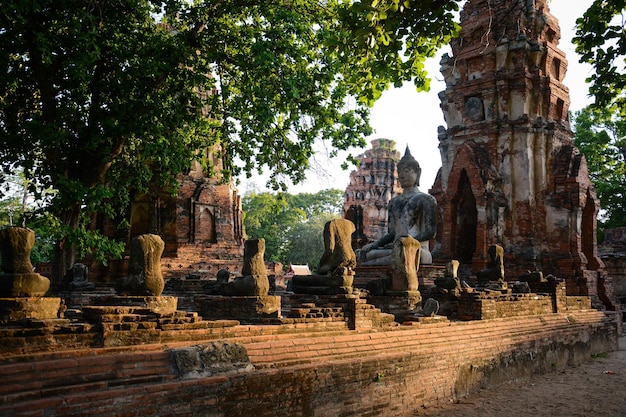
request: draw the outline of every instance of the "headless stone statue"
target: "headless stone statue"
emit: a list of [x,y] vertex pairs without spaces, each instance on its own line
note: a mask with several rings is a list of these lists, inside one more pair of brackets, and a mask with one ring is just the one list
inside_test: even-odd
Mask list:
[[486,283],[490,281],[497,281],[504,282],[505,277],[503,260],[504,256],[504,250],[501,246],[496,244],[497,245],[491,245],[488,250],[488,254],[490,258],[486,269],[475,272],[479,283]]
[[395,240],[392,252],[390,269],[391,277],[391,291],[418,291],[418,281],[417,272],[420,256],[420,242],[410,236],[403,236]]
[[244,264],[242,270],[242,277],[238,277],[224,285],[221,285],[218,291],[223,295],[238,296],[267,296],[269,292],[269,281],[267,271],[264,260],[265,244],[265,239],[253,239],[247,240],[244,244]]
[[0,274],[0,297],[36,297],[43,296],[48,290],[50,286],[50,280],[33,271],[33,267],[30,260],[30,254],[35,242],[35,235],[33,230],[27,228],[15,227],[11,227],[0,230],[0,251],[2,258],[2,274]]
[[388,233],[376,241],[363,247],[359,252],[359,265],[390,265],[393,242],[403,236],[410,236],[420,242],[421,246],[420,264],[432,264],[432,256],[429,249],[429,240],[434,237],[436,230],[437,204],[434,197],[426,193],[419,191],[419,181],[421,174],[421,169],[418,162],[413,158],[407,146],[405,154],[401,159],[397,166],[399,182],[403,189],[402,194],[391,199],[388,206]]
[[443,277],[436,278],[433,283],[438,287],[445,290],[459,292],[461,289],[461,284],[458,275],[459,261],[455,260],[451,260],[446,264],[445,273]]
[[161,270],[160,261],[164,248],[164,243],[160,236],[151,234],[136,236],[131,242],[130,248],[129,269],[129,276],[125,277],[118,281],[117,286],[118,293],[139,296],[147,295],[150,296],[160,296],[164,288],[164,281]]
[[351,235],[355,230],[355,226],[351,221],[344,219],[335,219],[326,223],[324,229],[324,238],[325,250],[320,260],[318,271],[319,275],[338,275],[351,274],[356,264],[356,256],[351,245]]
[[81,263],[75,263],[72,268],[71,271],[73,279],[69,287],[71,291],[84,291],[91,290],[95,288],[95,284],[88,282],[88,267]]
[[351,293],[354,276],[354,268],[356,264],[356,256],[351,246],[351,235],[355,230],[355,226],[351,221],[344,219],[336,219],[325,223],[324,238],[325,250],[320,260],[318,271],[318,275],[296,275],[291,278],[291,288],[295,293],[312,294],[340,294]]

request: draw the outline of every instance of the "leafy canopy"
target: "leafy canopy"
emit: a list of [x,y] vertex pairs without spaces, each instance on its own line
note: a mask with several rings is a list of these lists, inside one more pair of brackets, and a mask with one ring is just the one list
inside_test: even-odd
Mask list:
[[175,190],[175,175],[186,170],[197,151],[211,149],[230,162],[223,173],[227,176],[268,170],[272,187],[285,189],[285,177],[296,183],[303,179],[316,141],[324,140],[336,151],[362,146],[369,132],[369,107],[391,83],[397,85],[412,79],[419,88],[429,88],[422,64],[456,30],[451,11],[457,10],[457,1],[343,0],[255,0],[249,1],[127,0],[78,2],[74,0],[7,0],[0,11],[0,157],[0,177],[10,173],[20,166],[32,185],[30,192],[52,188],[57,191],[47,211],[58,220],[60,238],[76,243],[89,242],[87,223],[96,211],[112,218],[125,213],[131,191],[156,195],[164,188]]
[[390,83],[399,88],[405,81],[413,81],[418,91],[428,91],[430,84],[424,65],[426,58],[434,56],[440,46],[448,43],[459,27],[454,19],[460,0],[436,0],[431,2],[411,0],[364,0],[345,3],[339,10],[340,24],[330,42],[339,56],[350,61],[353,66],[352,71],[348,72],[348,80],[357,90],[360,99],[371,106],[381,95]]
[[581,55],[580,62],[590,63],[596,72],[586,80],[591,83],[590,94],[596,98],[596,105],[602,107],[614,103],[620,106],[623,113],[626,102],[626,35],[624,13],[626,9],[626,0],[595,0],[581,18],[577,19],[576,37],[572,40],[576,46],[576,52]]
[[626,120],[621,114],[617,107],[606,107],[588,106],[575,114],[574,124],[575,128],[575,141],[577,146],[586,157],[590,177],[595,187],[601,203],[601,211],[599,220],[602,228],[626,227]]

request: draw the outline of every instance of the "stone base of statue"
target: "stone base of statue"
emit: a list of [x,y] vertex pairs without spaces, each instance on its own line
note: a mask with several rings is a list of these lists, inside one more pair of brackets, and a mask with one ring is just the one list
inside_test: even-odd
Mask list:
[[422,297],[420,291],[386,291],[384,295],[368,296],[367,303],[372,304],[383,312],[394,315],[397,322],[401,322],[405,321],[406,317],[410,316],[422,311]]
[[46,320],[62,318],[63,314],[63,306],[60,298],[50,297],[17,297],[13,298],[0,298],[0,322],[4,323],[21,321],[26,320]]
[[[360,266],[355,268],[354,287],[363,288],[367,288],[367,284],[371,281],[375,281],[381,278],[388,276],[389,272],[389,265],[385,266]],[[425,288],[435,285],[434,282],[437,278],[443,277],[445,273],[445,266],[438,264],[433,264],[431,265],[420,265],[418,272],[418,282],[420,291]]]
[[104,347],[127,346],[147,344],[163,343],[163,338],[171,337],[172,331],[202,329],[207,327],[197,313],[176,310],[178,298],[171,296],[105,296],[95,300],[96,305],[82,307],[82,316],[86,322],[92,324],[98,333],[97,343]]
[[492,291],[505,293],[509,293],[512,291],[508,286],[507,282],[503,280],[495,280],[491,281],[483,281],[476,284],[476,290],[481,291]]
[[195,299],[196,309],[205,320],[236,320],[247,323],[253,323],[265,318],[281,318],[281,297],[272,295],[258,296],[229,296],[211,295],[209,296],[197,296]]
[[112,295],[110,296],[104,296],[95,298],[93,301],[94,306],[121,307],[127,307],[140,308],[151,313],[165,315],[174,313],[177,310],[178,298],[173,296],[120,296]]
[[354,280],[354,272],[338,276],[334,275],[308,275],[294,276],[291,280],[291,288],[294,293],[299,294],[316,294],[323,295],[346,294],[351,294]]
[[32,272],[30,273],[12,273],[0,274],[0,294],[9,297],[36,297],[45,295],[51,285],[49,279],[37,273]]

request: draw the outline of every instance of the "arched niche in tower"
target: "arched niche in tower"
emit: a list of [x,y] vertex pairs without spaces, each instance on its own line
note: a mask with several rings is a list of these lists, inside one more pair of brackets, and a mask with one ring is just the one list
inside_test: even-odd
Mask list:
[[454,226],[453,231],[453,257],[458,260],[463,264],[471,264],[476,248],[476,238],[477,234],[478,214],[476,204],[476,200],[473,194],[467,172],[463,169],[460,176],[456,194],[453,200]]
[[597,246],[596,229],[596,222],[597,210],[595,205],[595,201],[588,190],[586,194],[586,201],[582,211],[581,232],[581,249],[587,260],[587,269],[592,270],[598,270],[600,267],[596,250]]
[[351,205],[348,210],[344,214],[344,218],[353,222],[355,226],[355,230],[352,235],[352,245],[353,249],[358,249],[362,247],[366,242],[366,237],[364,232],[363,213],[363,207],[360,205]]
[[214,212],[215,208],[198,204],[196,210],[196,221],[194,233],[194,240],[198,242],[217,243],[217,238]]

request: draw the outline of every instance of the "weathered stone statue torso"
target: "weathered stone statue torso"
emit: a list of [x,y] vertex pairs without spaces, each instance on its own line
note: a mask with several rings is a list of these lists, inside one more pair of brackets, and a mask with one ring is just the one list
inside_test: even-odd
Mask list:
[[318,271],[319,275],[337,275],[352,274],[356,263],[356,256],[351,246],[351,235],[355,230],[355,226],[351,221],[344,219],[336,219],[325,223],[324,234],[325,251],[320,260]]
[[269,291],[269,283],[267,269],[264,262],[265,241],[262,237],[258,239],[250,239],[245,242],[244,247],[244,264],[242,268],[243,277],[238,277],[231,281],[221,286],[218,292],[224,295],[235,296],[267,296]]
[[160,236],[151,234],[145,234],[136,237],[131,241],[129,265],[129,276],[125,277],[118,281],[117,289],[121,294],[160,296],[164,288],[164,280],[161,272],[160,261],[164,248],[164,242]]
[[50,281],[46,278],[33,271],[33,267],[30,260],[30,254],[35,242],[35,235],[32,229],[18,227],[11,227],[0,230],[0,254],[2,258],[2,274],[0,274],[0,297],[36,297],[43,296],[48,290],[50,286]]

